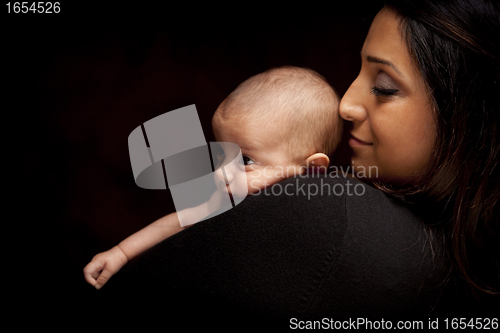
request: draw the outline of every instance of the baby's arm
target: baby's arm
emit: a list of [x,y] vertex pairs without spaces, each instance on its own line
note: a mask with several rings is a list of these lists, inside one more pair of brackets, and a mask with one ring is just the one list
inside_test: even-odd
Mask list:
[[[221,193],[216,191],[207,202],[195,207],[185,209],[177,213],[172,213],[159,219],[151,224],[130,236],[116,246],[109,250],[98,254],[91,261],[84,269],[84,276],[86,281],[97,289],[99,289],[130,260],[160,242],[204,218],[229,202],[229,198],[225,199]],[[180,225],[179,214],[183,216],[184,227]]]
[[161,218],[144,228],[130,236],[116,246],[109,250],[98,254],[91,261],[84,269],[84,276],[87,282],[97,289],[99,289],[131,259],[165,239],[185,228],[180,226],[177,213],[172,213]]

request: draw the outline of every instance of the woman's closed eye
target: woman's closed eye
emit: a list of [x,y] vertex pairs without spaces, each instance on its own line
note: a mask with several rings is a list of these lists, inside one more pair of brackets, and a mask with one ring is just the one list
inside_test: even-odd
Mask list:
[[391,96],[395,94],[400,90],[396,89],[392,89],[382,88],[375,86],[371,89],[371,93],[375,95],[376,96]]
[[375,96],[388,97],[393,95],[399,92],[398,85],[393,81],[389,75],[384,72],[379,72],[376,78],[375,82],[375,86],[371,89],[371,93],[375,95]]

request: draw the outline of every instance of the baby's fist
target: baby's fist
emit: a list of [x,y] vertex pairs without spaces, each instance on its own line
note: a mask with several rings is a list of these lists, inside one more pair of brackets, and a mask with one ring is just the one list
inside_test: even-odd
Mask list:
[[97,289],[99,289],[117,272],[128,262],[128,259],[118,246],[116,246],[105,252],[100,253],[93,257],[92,261],[86,265],[83,271],[85,280]]

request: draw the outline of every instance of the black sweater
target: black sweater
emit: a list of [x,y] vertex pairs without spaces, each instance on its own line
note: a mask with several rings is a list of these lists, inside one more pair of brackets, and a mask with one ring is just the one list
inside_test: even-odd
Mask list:
[[292,322],[309,320],[363,318],[378,320],[425,318],[425,326],[439,300],[446,266],[440,262],[441,242],[433,241],[429,226],[434,222],[421,207],[391,196],[353,179],[335,178],[303,178],[297,177],[280,183],[257,196],[250,196],[232,210],[192,226],[157,245],[128,264],[98,293],[108,305],[112,302],[135,314],[142,309],[149,319],[156,318],[160,321],[182,321],[191,325],[217,325],[237,322],[243,325],[273,322],[280,328],[290,328]]

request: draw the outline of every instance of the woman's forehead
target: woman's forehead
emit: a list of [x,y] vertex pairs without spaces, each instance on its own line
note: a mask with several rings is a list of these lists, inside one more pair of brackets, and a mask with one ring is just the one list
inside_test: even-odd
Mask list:
[[368,34],[366,38],[361,53],[362,61],[374,62],[383,64],[404,82],[413,89],[419,88],[422,83],[422,78],[418,69],[411,56],[405,39],[401,30],[401,17],[392,9],[385,7],[376,15],[373,21]]
[[395,12],[384,7],[376,16],[373,21],[362,48],[362,55],[366,57],[368,55],[386,60],[397,65],[401,61],[400,57],[403,55],[408,56],[407,49],[400,30],[399,19]]

